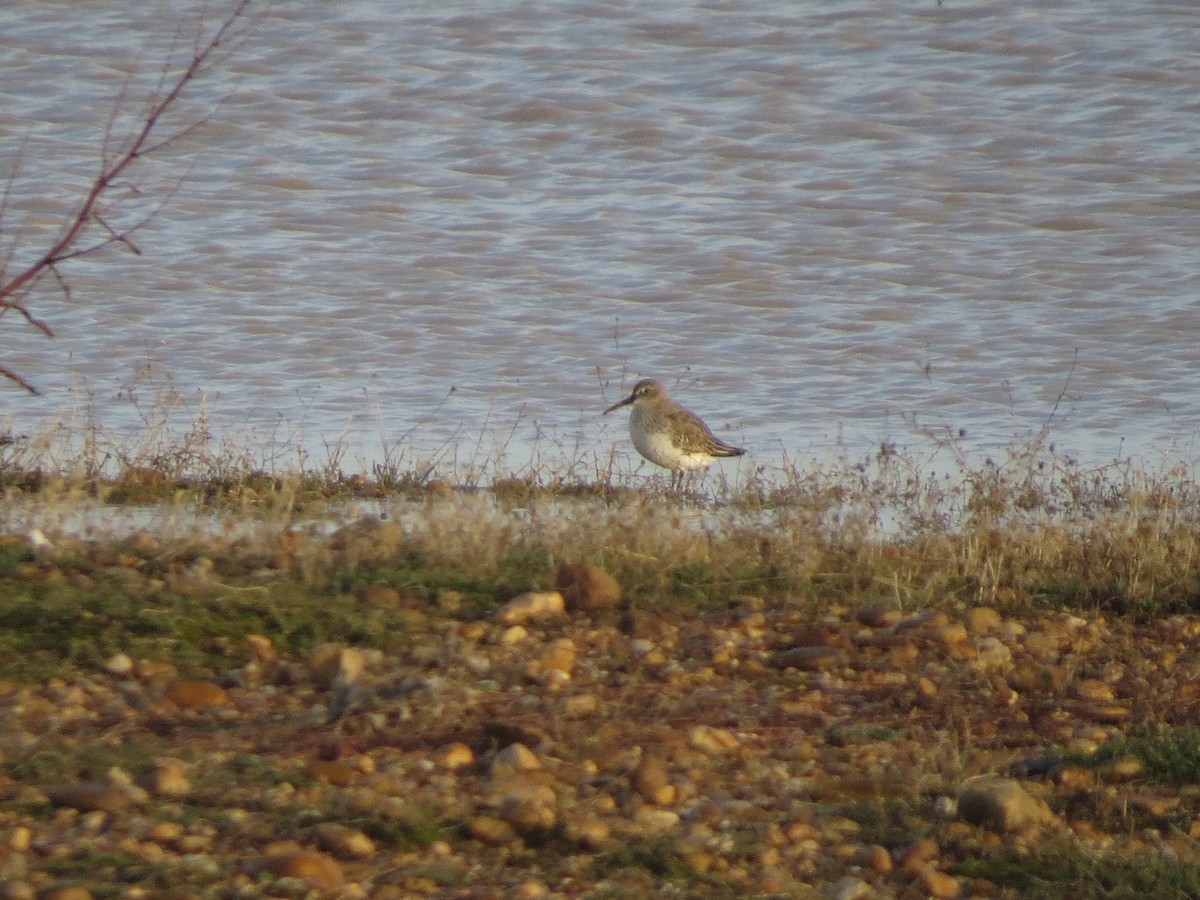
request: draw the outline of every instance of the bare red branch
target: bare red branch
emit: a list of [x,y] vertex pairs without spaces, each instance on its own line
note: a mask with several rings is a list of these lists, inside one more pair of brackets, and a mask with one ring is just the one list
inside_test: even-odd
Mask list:
[[[209,70],[217,54],[236,34],[254,0],[239,0],[206,41],[201,27],[190,60],[182,71],[170,78],[166,66],[158,87],[151,95],[137,126],[124,136],[115,151],[110,149],[111,130],[121,103],[119,97],[102,149],[99,171],[86,194],[54,243],[31,264],[13,274],[0,267],[0,317],[9,310],[15,311],[30,325],[48,337],[54,336],[50,326],[32,314],[27,305],[31,292],[48,274],[53,275],[64,295],[70,297],[70,289],[59,267],[61,263],[118,244],[139,255],[141,251],[130,236],[146,226],[161,208],[161,204],[144,217],[126,227],[114,228],[99,214],[100,202],[138,160],[163,150],[191,133],[208,119],[207,114],[166,134],[161,134],[164,116],[177,104],[185,89]],[[33,393],[38,392],[31,383],[9,368],[0,366],[0,376]],[[7,208],[14,172],[0,197],[0,212]],[[84,243],[84,237],[90,226],[97,226],[103,233],[92,243]],[[11,253],[7,253],[5,263],[11,262]]]
[[38,396],[41,392],[31,383],[14,371],[4,366],[0,366],[0,376],[15,383],[30,393]]

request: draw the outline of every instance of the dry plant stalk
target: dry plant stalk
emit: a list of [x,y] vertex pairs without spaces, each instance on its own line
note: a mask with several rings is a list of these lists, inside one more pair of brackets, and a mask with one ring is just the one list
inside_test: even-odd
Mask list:
[[[34,315],[27,304],[32,291],[48,274],[53,275],[65,297],[70,300],[70,288],[59,266],[64,262],[120,244],[139,256],[141,251],[131,238],[153,220],[162,205],[126,227],[112,228],[101,212],[101,201],[138,160],[165,149],[196,130],[208,119],[206,115],[163,135],[163,117],[176,105],[186,87],[212,69],[219,52],[241,33],[239,28],[254,0],[238,0],[208,39],[198,37],[187,65],[173,77],[168,76],[169,61],[164,66],[163,78],[149,98],[139,122],[114,148],[112,129],[120,109],[120,98],[116,102],[104,138],[99,170],[92,184],[54,243],[26,268],[14,273],[7,271],[15,250],[15,240],[0,263],[0,316],[12,310],[48,338],[55,334],[47,322]],[[0,375],[31,393],[39,393],[35,386],[13,369],[0,364]],[[6,211],[17,171],[15,166],[0,198],[0,222]],[[88,231],[98,227],[99,235],[92,238]]]

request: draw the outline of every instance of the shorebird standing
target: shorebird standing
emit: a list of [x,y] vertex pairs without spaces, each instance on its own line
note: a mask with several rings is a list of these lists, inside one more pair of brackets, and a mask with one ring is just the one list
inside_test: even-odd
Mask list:
[[745,450],[727,444],[716,438],[706,424],[695,414],[671,400],[664,386],[655,379],[642,379],[635,384],[629,396],[604,411],[605,415],[626,405],[634,406],[629,421],[629,430],[634,446],[643,457],[655,464],[672,470],[672,489],[681,488],[686,470],[707,466],[716,459],[743,455]]

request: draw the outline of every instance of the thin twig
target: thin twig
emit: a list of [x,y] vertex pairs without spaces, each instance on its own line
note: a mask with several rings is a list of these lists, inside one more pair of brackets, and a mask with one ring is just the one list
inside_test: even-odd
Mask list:
[[[48,337],[54,336],[50,326],[30,312],[26,304],[33,289],[48,273],[54,276],[65,297],[70,300],[70,288],[58,266],[63,262],[96,252],[113,244],[122,244],[136,254],[141,252],[130,236],[146,226],[162,208],[162,204],[130,226],[114,228],[101,216],[98,208],[101,200],[136,161],[161,150],[186,137],[208,120],[208,114],[160,138],[157,134],[164,116],[176,104],[187,85],[210,70],[216,53],[229,41],[254,0],[239,0],[208,41],[203,40],[201,24],[190,63],[172,81],[168,76],[170,62],[165,63],[158,85],[150,96],[139,126],[129,132],[114,151],[112,144],[113,131],[129,85],[122,88],[108,125],[102,145],[99,171],[86,195],[56,241],[30,265],[10,277],[0,268],[0,315],[10,309],[15,310],[33,327]],[[33,393],[38,393],[29,382],[9,369],[0,366],[0,375]],[[104,233],[92,243],[80,247],[86,229],[95,223]],[[16,173],[14,169],[0,197],[0,212],[6,210]],[[13,257],[10,251],[5,256],[6,264]]]
[[40,395],[40,391],[33,385],[14,371],[4,366],[0,366],[0,375],[17,384],[33,395]]

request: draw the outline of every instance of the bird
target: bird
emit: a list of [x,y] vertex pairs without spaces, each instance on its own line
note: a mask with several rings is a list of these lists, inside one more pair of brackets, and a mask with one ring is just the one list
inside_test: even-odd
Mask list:
[[710,465],[715,459],[741,456],[747,451],[719,440],[699,416],[671,400],[665,387],[657,379],[645,378],[635,384],[629,396],[605,410],[604,416],[629,404],[633,407],[629,421],[630,436],[636,449],[644,458],[657,465],[672,470],[672,490],[681,489],[686,470]]

